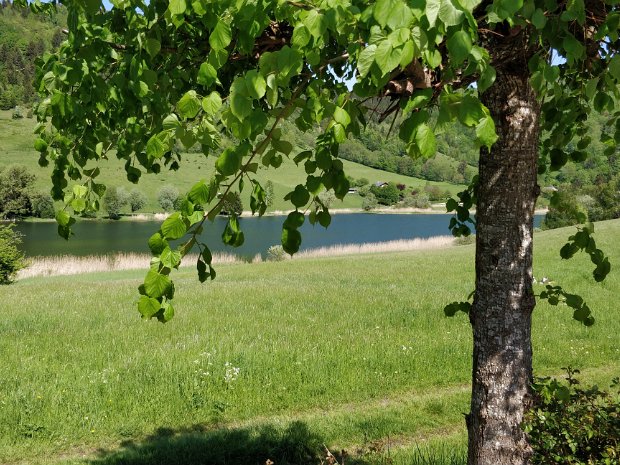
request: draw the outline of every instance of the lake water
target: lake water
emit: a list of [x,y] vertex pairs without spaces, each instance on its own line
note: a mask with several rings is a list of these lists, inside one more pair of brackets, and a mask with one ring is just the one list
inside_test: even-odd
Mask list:
[[[152,234],[157,231],[161,223],[153,221],[142,222],[122,221],[79,221],[73,228],[75,235],[66,241],[57,235],[57,226],[55,222],[26,222],[17,224],[17,230],[24,234],[22,250],[29,256],[45,256],[65,254],[76,255],[107,254],[119,252],[149,252],[147,241]],[[333,214],[331,225],[326,229],[318,225],[312,227],[307,220],[301,229],[303,240],[301,250],[340,244],[356,244],[449,235],[448,225],[451,215],[443,214]],[[258,253],[265,254],[269,247],[280,243],[281,228],[285,217],[241,218],[240,224],[245,236],[245,243],[240,248],[233,248],[222,244],[221,235],[227,220],[223,218],[216,218],[215,222],[205,224],[202,240],[214,251],[223,251],[243,256],[253,256]],[[535,227],[540,224],[543,216],[536,216]]]

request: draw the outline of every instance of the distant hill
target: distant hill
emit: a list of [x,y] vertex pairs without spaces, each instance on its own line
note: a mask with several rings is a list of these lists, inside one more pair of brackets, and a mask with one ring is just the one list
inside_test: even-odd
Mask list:
[[52,17],[32,14],[29,9],[21,8],[6,0],[1,0],[0,5],[0,109],[7,110],[19,105],[30,106],[36,99],[36,94],[33,84],[35,73],[35,60],[46,51],[56,48],[63,41],[62,29],[66,23],[66,13],[63,7],[59,6],[57,14]]

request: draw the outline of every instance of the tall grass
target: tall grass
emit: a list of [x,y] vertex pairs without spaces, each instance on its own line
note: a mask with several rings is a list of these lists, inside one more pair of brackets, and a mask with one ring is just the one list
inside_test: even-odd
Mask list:
[[[463,453],[471,367],[471,331],[466,317],[445,318],[441,309],[448,302],[465,299],[473,287],[473,245],[460,247],[230,265],[218,267],[218,279],[200,286],[191,268],[177,272],[176,317],[167,325],[139,320],[135,303],[143,269],[33,278],[0,288],[3,317],[0,322],[0,463],[174,465],[264,463],[268,458],[278,463],[319,462],[322,443],[334,451],[347,450],[347,463],[425,463],[456,464]],[[583,296],[595,313],[597,324],[589,329],[571,320],[569,309],[540,304],[534,315],[533,334],[536,374],[560,374],[564,365],[583,369],[586,377],[603,385],[620,371],[620,315],[615,301],[620,289],[620,278],[613,272],[603,284],[593,283],[588,257],[579,256],[568,262],[559,260],[558,251],[570,230],[537,233],[535,275],[546,277]],[[597,224],[597,244],[609,254],[612,263],[620,263],[620,221]]]

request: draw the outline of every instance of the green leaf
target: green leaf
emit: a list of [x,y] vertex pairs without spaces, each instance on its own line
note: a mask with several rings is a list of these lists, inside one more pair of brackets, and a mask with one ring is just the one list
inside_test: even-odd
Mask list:
[[142,295],[138,302],[138,310],[141,314],[144,319],[149,319],[155,315],[160,309],[160,302],[156,299]]
[[169,321],[173,318],[174,314],[174,309],[172,303],[169,301],[165,301],[162,305],[162,310],[157,316],[159,322],[165,323]]
[[394,70],[399,65],[402,52],[402,49],[394,49],[389,40],[384,40],[379,45],[375,54],[375,61],[384,75]]
[[173,268],[177,269],[181,262],[181,253],[175,250],[172,250],[167,246],[161,253],[160,259],[162,264],[167,267],[171,269]]
[[281,241],[284,251],[289,254],[292,255],[298,251],[302,241],[301,233],[296,229],[294,229],[283,227]]
[[194,90],[190,90],[184,94],[177,104],[177,111],[179,115],[183,118],[189,119],[193,118],[197,115],[201,108],[201,101]]
[[494,67],[488,64],[481,73],[477,82],[478,90],[479,94],[484,92],[494,84],[496,77],[496,71]]
[[464,13],[458,9],[457,9],[452,0],[441,0],[441,5],[439,9],[439,17],[442,22],[447,26],[455,26],[459,24],[463,21],[464,17]]
[[360,54],[357,64],[357,67],[360,77],[365,77],[368,73],[375,59],[375,55],[377,48],[376,44],[372,44],[363,49]]
[[164,118],[162,125],[164,130],[168,130],[172,129],[175,130],[180,128],[181,124],[177,116],[173,113]]
[[159,134],[154,134],[156,135],[151,136],[147,142],[146,147],[146,153],[149,159],[159,159],[165,154],[168,149],[167,145],[165,144],[159,136]]
[[172,282],[168,276],[161,274],[154,270],[149,270],[146,276],[144,284],[144,288],[147,296],[157,299],[163,296],[169,292],[172,286]]
[[209,43],[212,49],[217,51],[225,49],[230,43],[232,38],[231,30],[229,25],[220,19],[211,33],[209,37]]
[[327,28],[327,23],[325,19],[325,16],[315,9],[312,9],[306,13],[308,14],[302,15],[302,21],[305,26],[308,30],[312,36],[319,38],[326,32]]
[[435,26],[436,20],[438,16],[441,5],[441,0],[426,0],[426,16],[432,29]]
[[215,165],[218,172],[225,176],[229,176],[235,173],[240,169],[242,161],[242,157],[234,148],[230,147],[225,150],[221,154],[216,161]]
[[343,108],[336,106],[334,110],[334,114],[333,116],[335,121],[340,124],[345,128],[350,124],[351,120],[351,119],[348,113]]
[[578,40],[571,34],[567,32],[567,36],[563,39],[563,46],[567,54],[568,61],[578,60],[582,58],[584,54],[585,49],[582,43]]
[[148,241],[148,245],[153,255],[159,255],[168,245],[168,243],[158,231],[150,237]]
[[307,189],[302,185],[297,185],[294,190],[290,195],[290,199],[293,205],[298,208],[302,207],[306,205],[310,199],[310,195]]
[[398,14],[398,9],[396,8],[398,4],[398,0],[379,0],[375,3],[373,11],[373,15],[375,19],[384,29],[390,20],[392,15]]
[[149,38],[146,42],[146,49],[148,54],[152,57],[156,56],[159,52],[161,49],[161,44],[158,40],[153,38]]
[[176,212],[171,215],[162,223],[161,230],[163,234],[164,238],[172,240],[179,239],[185,234],[187,230],[187,226],[184,220],[178,212]]
[[34,143],[34,149],[39,152],[44,152],[47,150],[48,146],[47,142],[45,140],[41,138],[37,138]]
[[539,30],[543,29],[545,27],[547,20],[543,10],[539,8],[537,8],[534,12],[532,16],[531,21],[535,28]]
[[185,0],[170,0],[169,5],[169,9],[172,15],[179,15],[183,14],[186,10],[186,4]]
[[616,54],[614,54],[614,55],[609,62],[608,66],[608,70],[611,75],[617,80],[615,81],[620,81],[620,55]]
[[241,246],[244,242],[244,233],[240,230],[237,216],[231,216],[222,235],[222,239],[224,243],[233,247],[237,247]]
[[481,102],[477,98],[467,95],[462,100],[459,109],[458,119],[464,126],[472,127],[478,124],[487,114]]
[[202,85],[208,88],[218,81],[217,71],[213,65],[207,62],[203,62],[200,66],[197,77],[197,82]]
[[248,93],[254,99],[258,99],[262,98],[265,94],[267,88],[265,79],[255,70],[251,70],[246,73],[245,77],[245,81]]
[[463,31],[458,31],[448,38],[447,43],[448,50],[452,61],[453,61],[454,65],[459,66],[469,55],[473,45],[471,38],[467,32]]
[[191,188],[188,194],[189,199],[196,204],[204,204],[208,203],[209,199],[209,195],[210,193],[209,188],[204,181],[199,181]]
[[490,150],[492,145],[497,141],[498,137],[495,130],[495,125],[492,116],[488,115],[481,119],[476,127],[475,131],[476,131],[477,140],[481,145],[486,146]]
[[217,92],[213,91],[207,96],[203,98],[202,103],[202,108],[207,114],[211,115],[215,115],[222,105],[222,100],[220,96]]
[[429,158],[435,155],[436,151],[436,139],[433,131],[426,123],[422,123],[424,124],[419,125],[416,131],[415,140],[418,147],[422,156]]

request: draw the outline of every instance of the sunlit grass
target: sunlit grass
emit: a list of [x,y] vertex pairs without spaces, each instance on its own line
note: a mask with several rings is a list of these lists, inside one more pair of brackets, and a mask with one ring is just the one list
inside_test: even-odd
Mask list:
[[[388,451],[395,463],[425,463],[415,452],[432,446],[430,457],[444,457],[442,465],[457,463],[465,444],[463,413],[467,411],[471,371],[471,332],[465,315],[445,319],[441,308],[448,302],[465,299],[473,287],[473,245],[438,249],[217,266],[218,279],[199,285],[193,269],[182,269],[177,275],[176,317],[167,325],[139,320],[135,304],[144,269],[26,279],[0,289],[4,317],[0,322],[0,463],[84,463],[92,457],[97,464],[245,463],[224,460],[204,447],[232,447],[232,438],[246,438],[247,451],[260,445],[257,437],[283,444],[307,430],[309,440],[322,442],[335,450],[361,451],[364,463],[381,463]],[[585,376],[604,385],[620,371],[620,313],[615,301],[620,289],[619,275],[613,272],[602,285],[594,282],[588,257],[580,256],[568,262],[560,260],[558,251],[570,230],[544,232],[536,235],[535,277],[544,276],[584,296],[597,317],[597,324],[589,329],[572,320],[567,307],[538,306],[534,317],[533,338],[536,374],[559,374],[566,365],[584,369]],[[620,262],[619,220],[597,224],[597,242],[609,255],[613,266]],[[377,445],[374,457],[362,453]],[[289,430],[294,421],[302,429]]]

